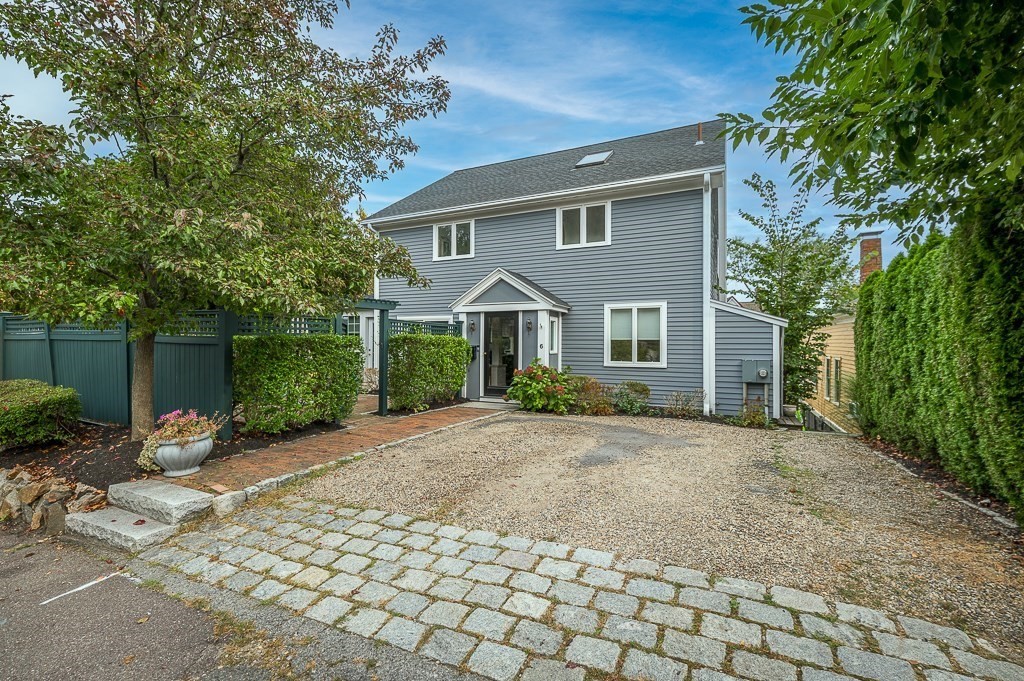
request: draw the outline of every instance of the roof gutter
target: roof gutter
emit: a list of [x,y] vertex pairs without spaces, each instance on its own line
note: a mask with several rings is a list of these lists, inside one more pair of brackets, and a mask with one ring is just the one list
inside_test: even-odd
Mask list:
[[512,198],[449,207],[399,215],[365,220],[363,224],[378,228],[397,223],[446,215],[484,210],[502,207],[515,207],[539,202],[588,194],[626,189],[652,187],[687,179],[695,179],[702,180],[704,174],[725,171],[724,164],[710,167],[609,183],[553,192],[548,192]]

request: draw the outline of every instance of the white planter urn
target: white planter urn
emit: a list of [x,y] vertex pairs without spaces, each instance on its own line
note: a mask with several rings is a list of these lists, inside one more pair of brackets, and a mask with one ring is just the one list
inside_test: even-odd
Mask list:
[[164,475],[168,477],[179,477],[199,472],[199,465],[209,455],[213,447],[213,440],[210,433],[189,438],[183,446],[176,440],[160,441],[154,457],[157,464],[164,469]]

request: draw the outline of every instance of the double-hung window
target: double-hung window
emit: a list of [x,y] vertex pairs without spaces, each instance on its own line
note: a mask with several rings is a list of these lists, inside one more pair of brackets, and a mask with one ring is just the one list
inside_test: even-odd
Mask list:
[[842,388],[842,369],[841,358],[833,358],[833,394],[832,399],[837,405],[841,404]]
[[557,211],[557,237],[556,248],[561,249],[605,245],[611,242],[610,225],[610,202],[600,203],[562,208]]
[[471,258],[474,254],[474,235],[475,228],[474,221],[471,221],[434,225],[434,260],[441,260],[461,258]]
[[663,302],[647,303],[605,304],[604,340],[605,366],[627,366],[661,368],[667,367],[666,357],[667,343],[666,323],[667,303]]

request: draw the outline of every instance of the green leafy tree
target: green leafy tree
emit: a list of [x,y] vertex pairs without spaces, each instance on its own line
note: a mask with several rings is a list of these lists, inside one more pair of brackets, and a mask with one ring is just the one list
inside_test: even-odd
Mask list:
[[803,215],[807,205],[808,189],[798,191],[790,210],[785,214],[780,207],[775,184],[756,175],[743,181],[761,197],[766,214],[760,217],[740,210],[740,215],[761,233],[753,242],[742,238],[729,238],[729,279],[742,287],[733,292],[746,294],[765,312],[789,320],[784,337],[784,400],[794,403],[811,395],[827,337],[820,329],[831,324],[836,314],[849,311],[855,296],[854,274],[858,267],[850,262],[850,251],[855,241],[841,227],[828,237],[819,233],[820,218],[804,222]]
[[0,53],[61,80],[75,107],[68,131],[17,118],[0,108],[0,176],[4,198],[0,215],[0,293],[9,309],[52,322],[75,320],[106,327],[127,319],[137,347],[132,386],[132,437],[139,440],[153,429],[152,383],[155,333],[173,328],[182,312],[211,305],[243,313],[286,315],[331,313],[348,309],[356,299],[371,292],[373,273],[423,285],[404,249],[363,229],[343,211],[365,180],[386,178],[416,146],[401,130],[405,123],[442,112],[450,96],[445,81],[425,74],[432,60],[444,52],[440,36],[409,55],[397,53],[397,29],[382,27],[366,58],[343,56],[314,42],[311,30],[331,27],[338,7],[329,0],[217,0],[116,2],[11,0],[0,5]]
[[1024,3],[1014,0],[975,2],[960,0],[773,0],[768,4],[751,4],[741,9],[756,38],[779,52],[796,54],[796,65],[791,74],[780,78],[771,102],[759,120],[748,114],[724,114],[733,143],[759,141],[769,153],[791,162],[795,182],[829,189],[836,204],[853,210],[846,223],[860,225],[887,221],[900,226],[903,235],[916,243],[927,228],[996,204],[1004,211],[997,219],[1019,222],[1024,201],[1024,87]]

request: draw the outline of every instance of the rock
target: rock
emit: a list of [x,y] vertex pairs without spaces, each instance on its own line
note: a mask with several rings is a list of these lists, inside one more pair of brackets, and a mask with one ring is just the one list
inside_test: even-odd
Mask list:
[[213,512],[220,517],[228,515],[232,513],[246,503],[247,499],[247,494],[243,491],[232,491],[220,495],[214,498],[212,505]]
[[13,479],[20,482],[25,483],[29,483],[33,481],[33,476],[26,471],[20,471]]
[[29,529],[31,531],[35,531],[39,529],[42,525],[44,520],[44,514],[42,508],[38,508],[33,512]]
[[[87,486],[83,486],[94,491],[87,492],[83,495],[80,493],[78,497],[67,503],[67,509],[69,513],[78,513],[90,507],[103,501],[106,495],[105,492]],[[76,491],[84,485],[79,484],[76,488]]]
[[63,501],[70,497],[72,493],[72,488],[64,484],[53,484],[45,496],[46,500],[52,502]]
[[41,507],[43,518],[42,524],[45,529],[45,535],[50,536],[62,533],[65,528],[65,511],[62,503],[58,502],[45,502]]
[[21,504],[17,491],[10,491],[0,503],[0,521],[18,518],[21,514]]
[[21,488],[19,492],[19,498],[22,504],[31,504],[41,497],[45,491],[49,488],[50,484],[46,481],[37,481],[28,484]]
[[[7,479],[9,474],[8,470],[4,468],[0,468],[0,483],[4,483]],[[0,447],[0,452],[4,448]]]

